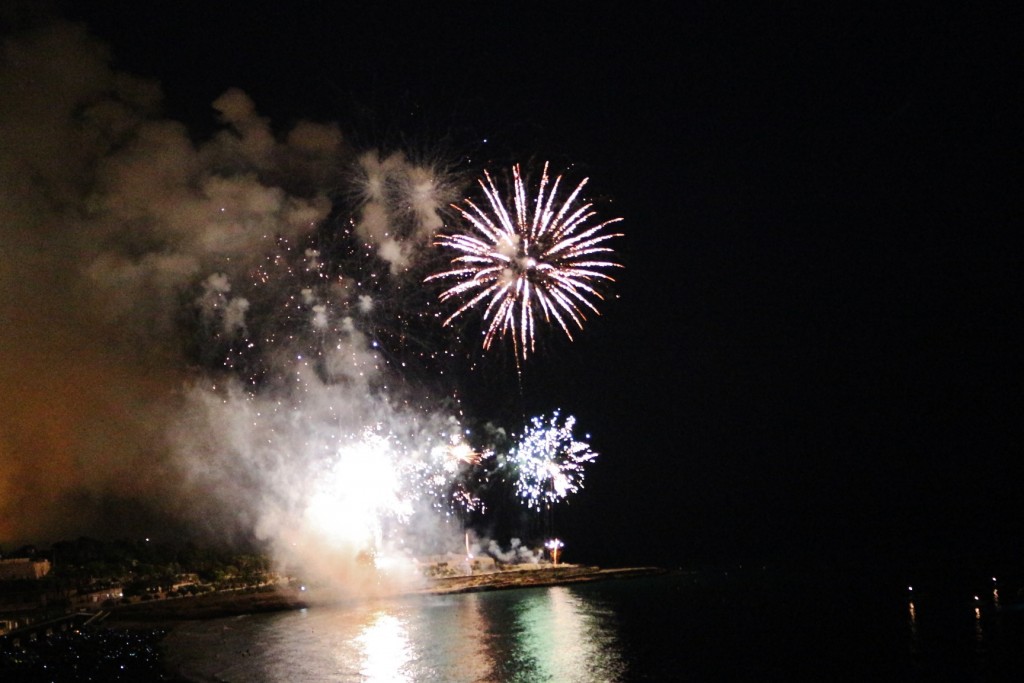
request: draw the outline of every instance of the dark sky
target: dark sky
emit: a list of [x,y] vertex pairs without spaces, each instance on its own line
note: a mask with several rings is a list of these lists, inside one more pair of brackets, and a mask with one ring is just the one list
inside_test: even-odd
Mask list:
[[927,557],[967,563],[1020,557],[1024,535],[1021,452],[1020,189],[1019,19],[929,5],[873,10],[798,2],[752,10],[724,9],[716,2],[684,3],[677,9],[645,10],[635,3],[603,3],[606,9],[571,10],[525,4],[445,3],[387,10],[374,3],[291,2],[260,10],[255,3],[110,2],[70,3],[61,11],[110,44],[117,68],[160,81],[167,114],[203,136],[216,124],[209,104],[230,86],[243,89],[270,120],[283,127],[300,118],[337,122],[367,144],[401,144],[498,163],[546,160],[581,170],[624,220],[618,295],[573,345],[556,341],[524,373],[522,403],[575,412],[601,454],[582,493],[555,514],[582,559],[610,564],[797,557],[891,562]]

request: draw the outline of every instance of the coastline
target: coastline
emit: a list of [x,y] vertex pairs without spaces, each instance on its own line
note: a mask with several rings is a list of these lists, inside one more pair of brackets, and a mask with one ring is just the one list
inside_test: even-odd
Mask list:
[[512,569],[489,573],[433,579],[427,587],[417,592],[421,594],[445,594],[512,589],[526,587],[538,587],[634,578],[668,573],[669,570],[658,567],[633,567],[604,569],[594,566],[560,565],[545,568],[520,570]]
[[[318,600],[299,590],[276,586],[257,590],[212,594],[122,605],[112,608],[103,623],[115,627],[129,627],[135,625],[146,628],[152,627],[154,623],[210,619],[260,613],[300,609],[318,605],[332,604],[338,600]],[[427,579],[425,585],[412,590],[396,592],[390,597],[403,597],[415,595],[437,595],[551,586],[612,580],[619,580],[664,574],[670,571],[659,567],[602,568],[593,566],[560,565],[540,568],[504,570],[460,576]]]

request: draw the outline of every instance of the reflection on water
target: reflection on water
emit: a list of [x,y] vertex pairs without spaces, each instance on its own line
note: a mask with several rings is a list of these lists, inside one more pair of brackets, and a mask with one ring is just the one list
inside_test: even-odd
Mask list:
[[516,603],[514,637],[510,643],[511,655],[506,661],[513,663],[514,669],[506,672],[506,680],[592,681],[596,680],[613,681],[621,678],[621,655],[616,649],[616,640],[609,614],[566,587],[553,587]]
[[177,628],[166,641],[169,662],[184,675],[195,680],[288,682],[317,681],[407,682],[550,681],[621,681],[626,668],[620,649],[614,611],[603,607],[598,599],[575,592],[571,586],[550,588],[402,599],[198,623]]
[[457,683],[561,681],[776,680],[1019,680],[1024,664],[1024,591],[1002,579],[997,606],[994,585],[975,592],[903,589],[905,585],[866,581],[807,574],[757,571],[738,576],[686,574],[584,585],[373,601],[275,614],[190,623],[176,627],[164,641],[170,665],[193,680],[238,682],[377,681]]
[[360,672],[368,681],[392,681],[397,683],[411,680],[405,673],[411,659],[411,649],[404,622],[397,617],[384,611],[378,611],[356,639],[362,659],[362,667]]

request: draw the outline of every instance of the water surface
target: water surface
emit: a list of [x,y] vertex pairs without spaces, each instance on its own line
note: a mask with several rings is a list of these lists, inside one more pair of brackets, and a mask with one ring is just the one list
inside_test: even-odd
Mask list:
[[749,568],[729,572],[689,573],[553,587],[368,601],[296,611],[181,624],[164,641],[170,666],[192,680],[242,682],[358,681],[363,682],[535,682],[763,680],[1013,680],[1024,668],[1024,611],[983,601],[971,603],[972,596],[920,593],[912,606],[904,585],[856,576],[827,576]]

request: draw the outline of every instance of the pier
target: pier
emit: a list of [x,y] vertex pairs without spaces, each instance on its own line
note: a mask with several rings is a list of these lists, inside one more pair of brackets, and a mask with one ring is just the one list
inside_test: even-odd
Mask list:
[[10,647],[19,648],[28,643],[35,642],[40,639],[49,637],[55,634],[77,629],[100,622],[109,615],[109,611],[100,611],[98,612],[78,612],[36,622],[14,629],[0,636],[0,647]]

